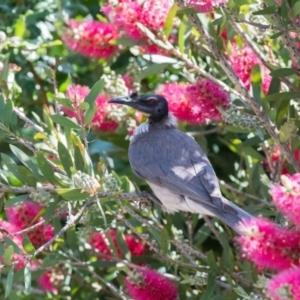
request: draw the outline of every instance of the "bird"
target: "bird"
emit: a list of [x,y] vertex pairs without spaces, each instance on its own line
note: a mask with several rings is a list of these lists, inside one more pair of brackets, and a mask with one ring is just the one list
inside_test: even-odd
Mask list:
[[148,120],[137,127],[134,132],[129,146],[128,155],[130,164],[133,171],[138,177],[145,180],[161,203],[164,210],[170,213],[174,213],[178,211],[191,212],[218,218],[239,234],[242,234],[240,227],[240,222],[250,220],[253,216],[230,201],[222,196],[217,176],[210,162],[205,153],[198,143],[189,135],[177,129],[177,118],[168,110],[168,102],[166,98],[161,95],[155,94],[146,94],[140,95],[134,92],[129,95],[111,98],[108,103],[126,105],[131,107],[147,116]]

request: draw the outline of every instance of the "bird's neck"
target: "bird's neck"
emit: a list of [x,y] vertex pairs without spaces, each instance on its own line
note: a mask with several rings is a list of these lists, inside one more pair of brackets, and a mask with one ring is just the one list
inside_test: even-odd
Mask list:
[[158,122],[153,122],[150,117],[148,120],[148,121],[143,123],[136,128],[134,132],[134,137],[139,135],[142,134],[149,132],[150,127],[156,127],[169,128],[169,129],[178,127],[177,126],[177,119],[173,114],[169,112],[167,117]]

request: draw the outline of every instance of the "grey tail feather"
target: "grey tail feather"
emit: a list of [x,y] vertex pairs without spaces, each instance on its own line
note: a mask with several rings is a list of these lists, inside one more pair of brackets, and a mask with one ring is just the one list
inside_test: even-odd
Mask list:
[[232,212],[221,211],[223,212],[218,211],[218,214],[215,216],[224,222],[239,234],[243,234],[242,233],[239,229],[239,225],[241,221],[245,220],[249,220],[255,217],[253,216],[247,212],[223,197],[223,201],[237,212],[237,214],[231,213]]

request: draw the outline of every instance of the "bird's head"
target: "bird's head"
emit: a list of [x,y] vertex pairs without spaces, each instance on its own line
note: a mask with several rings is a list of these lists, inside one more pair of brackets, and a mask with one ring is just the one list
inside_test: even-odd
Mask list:
[[109,103],[116,103],[130,106],[146,115],[151,121],[155,122],[159,122],[168,116],[168,103],[166,99],[162,96],[155,94],[150,94],[138,95],[137,93],[133,93],[127,96],[117,97],[110,100]]

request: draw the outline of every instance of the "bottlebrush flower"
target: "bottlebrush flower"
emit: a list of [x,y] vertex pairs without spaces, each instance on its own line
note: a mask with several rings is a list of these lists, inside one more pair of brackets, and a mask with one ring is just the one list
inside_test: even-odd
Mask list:
[[226,0],[186,0],[186,5],[189,6],[197,11],[201,13],[205,13],[213,10],[222,4],[226,3],[228,1]]
[[198,77],[197,81],[193,84],[187,86],[186,90],[186,94],[189,99],[191,99],[191,119],[190,123],[205,124],[209,120],[214,121],[218,121],[222,120],[222,116],[218,109],[218,107],[225,109],[229,106],[229,97],[227,93],[216,84],[209,80]]
[[140,23],[155,33],[164,27],[169,10],[172,4],[172,1],[164,0],[146,0],[142,1],[122,0],[109,0],[107,5],[103,6],[101,10],[107,15],[111,22],[115,24],[130,38],[134,40],[146,39],[145,35],[138,27],[136,22]]
[[140,268],[135,270],[131,276],[127,276],[126,281],[125,279],[126,290],[130,296],[134,300],[154,300],[152,299],[161,300],[173,300],[177,299],[178,295],[178,291],[175,284],[161,274],[153,270],[146,268]]
[[292,175],[281,175],[281,181],[282,185],[275,184],[271,187],[270,194],[272,195],[273,201],[278,210],[291,220],[295,225],[300,226],[299,214],[300,212],[300,172]]
[[286,270],[274,276],[268,281],[266,285],[267,291],[267,295],[270,299],[275,300],[284,300],[288,299],[292,300],[296,300],[300,299],[300,268],[294,268]]
[[271,77],[268,73],[267,67],[264,67],[261,61],[251,49],[250,47],[246,46],[240,49],[235,44],[232,48],[232,53],[229,57],[229,60],[234,70],[238,76],[245,85],[248,90],[251,86],[251,73],[253,68],[257,63],[261,67],[262,77],[262,88],[264,93],[267,94],[271,81]]
[[174,113],[175,116],[181,121],[187,121],[187,122],[191,120],[191,107],[192,105],[189,97],[187,97],[186,93],[187,85],[179,83],[167,83],[160,86],[160,88],[155,92],[165,97],[166,98],[168,102],[169,110]]
[[117,28],[114,24],[108,23],[104,23],[97,21],[92,20],[90,21],[83,21],[85,20],[78,21],[73,19],[68,22],[69,28],[62,37],[62,40],[66,43],[68,47],[74,51],[79,53],[84,56],[88,57],[108,59],[117,52],[117,45],[113,45],[113,41],[120,37]]
[[53,275],[51,271],[47,271],[36,279],[37,283],[42,290],[52,292],[56,292],[59,290],[55,287],[54,282]]
[[[33,202],[29,200],[26,200],[19,205],[11,207],[6,208],[6,214],[9,221],[11,223],[20,230],[24,229],[41,221],[44,217],[40,217],[32,223],[32,221],[43,207],[43,205]],[[39,247],[44,244],[54,236],[54,227],[50,224],[45,225],[43,224],[28,232],[28,236],[31,242],[35,247]]]
[[237,238],[237,241],[241,247],[242,255],[254,263],[259,269],[267,268],[275,270],[283,270],[299,264],[300,260],[300,232],[280,227],[267,220],[260,218],[256,218],[249,221],[244,222],[239,226],[244,235]]
[[[96,112],[92,121],[91,124],[94,128],[104,131],[115,131],[119,124],[115,121],[110,119],[109,115],[108,106],[108,102],[109,98],[103,95],[99,95],[95,101],[96,107]],[[84,101],[85,97],[89,94],[90,90],[88,86],[74,85],[70,85],[67,89],[66,96],[73,102],[74,110],[73,111],[63,106],[62,107],[63,112],[70,117],[74,117],[78,120],[83,117],[83,111],[79,109],[79,105]]]
[[[103,256],[108,257],[112,255],[112,252],[105,242],[105,238],[106,240],[108,238],[105,236],[109,234],[117,250],[120,257],[124,256],[117,242],[116,231],[115,229],[111,229],[107,231],[102,233],[92,233],[88,240],[89,244],[94,248],[98,250]],[[128,249],[133,256],[139,256],[143,254],[146,248],[145,244],[142,243],[137,239],[131,235],[127,234],[125,234],[125,241],[127,245]]]

